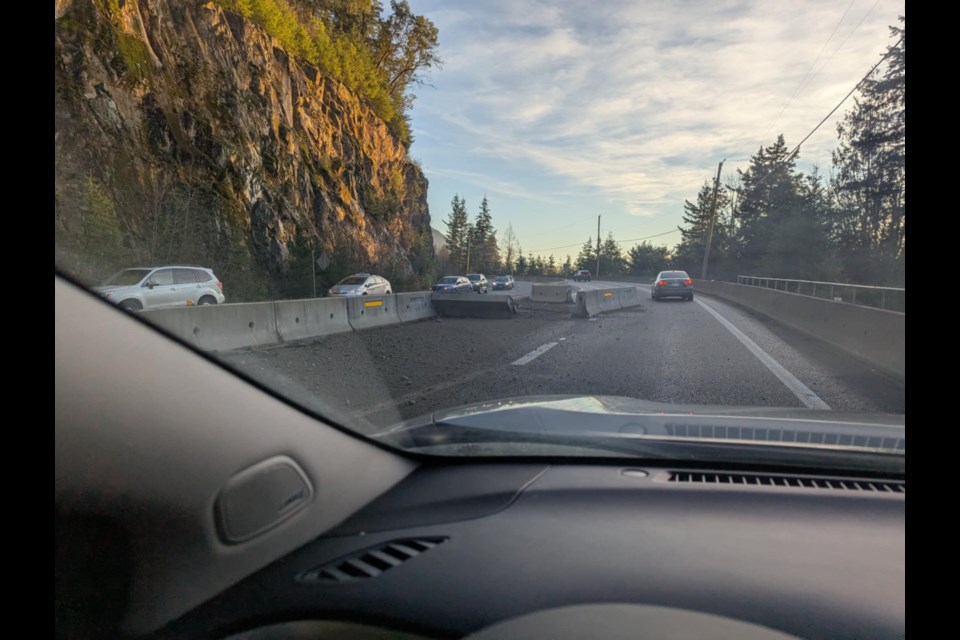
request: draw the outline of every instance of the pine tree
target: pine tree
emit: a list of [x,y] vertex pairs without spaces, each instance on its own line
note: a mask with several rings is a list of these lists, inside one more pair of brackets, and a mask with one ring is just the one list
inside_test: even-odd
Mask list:
[[464,199],[455,194],[451,203],[451,209],[448,219],[443,222],[447,227],[447,242],[449,253],[449,261],[454,270],[461,274],[466,268],[466,259],[468,247],[468,240],[469,229],[468,216]]
[[601,247],[600,256],[600,270],[601,274],[608,275],[618,274],[622,273],[624,265],[624,259],[618,243],[615,240],[611,231]]
[[835,226],[836,238],[844,258],[846,278],[853,281],[902,285],[904,276],[905,246],[905,71],[904,62],[905,32],[903,27],[891,27],[891,37],[898,38],[897,44],[888,47],[887,63],[864,82],[852,108],[838,126],[839,147],[833,153],[834,175],[831,186],[836,198],[839,216]]
[[[685,270],[689,273],[699,273],[702,264],[706,241],[710,228],[710,220],[713,209],[713,185],[706,180],[698,193],[696,204],[685,199],[684,212],[682,217],[685,227],[678,227],[681,233],[681,241],[676,247],[673,266],[678,269]],[[711,273],[719,273],[723,269],[727,254],[729,225],[726,219],[730,199],[724,188],[717,192],[716,209],[710,259]]]
[[576,268],[579,270],[591,270],[595,269],[596,263],[596,249],[591,237],[590,236],[581,249],[576,261]]
[[566,257],[562,267],[562,275],[565,277],[569,277],[573,272],[573,268],[571,256],[568,254]]
[[627,265],[630,274],[637,275],[654,276],[659,272],[672,266],[667,248],[662,246],[654,246],[646,241],[628,250]]
[[497,246],[495,231],[492,224],[492,220],[486,195],[484,195],[480,205],[475,224],[473,225],[471,269],[478,272],[487,273],[493,273],[499,270],[499,250]]

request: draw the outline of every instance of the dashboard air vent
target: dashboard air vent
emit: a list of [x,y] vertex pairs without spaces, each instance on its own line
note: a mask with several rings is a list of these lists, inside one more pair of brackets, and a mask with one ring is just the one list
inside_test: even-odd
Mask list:
[[312,584],[328,584],[352,582],[376,577],[397,566],[446,541],[447,537],[427,537],[395,540],[365,549],[304,572],[297,576],[297,582]]
[[857,479],[829,478],[809,476],[788,476],[730,473],[684,472],[671,472],[668,481],[673,482],[707,484],[804,488],[905,494],[905,481],[886,481]]
[[805,430],[700,424],[696,423],[691,424],[679,423],[666,423],[665,428],[669,436],[684,438],[759,441],[792,444],[805,444],[822,445],[894,452],[905,452],[905,438],[886,437],[834,432],[822,432]]

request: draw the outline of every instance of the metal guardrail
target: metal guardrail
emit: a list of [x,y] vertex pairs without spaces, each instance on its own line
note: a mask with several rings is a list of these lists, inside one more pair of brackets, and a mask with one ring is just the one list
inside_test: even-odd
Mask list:
[[905,312],[905,288],[865,285],[755,276],[737,275],[737,284],[761,287],[802,295],[896,311]]

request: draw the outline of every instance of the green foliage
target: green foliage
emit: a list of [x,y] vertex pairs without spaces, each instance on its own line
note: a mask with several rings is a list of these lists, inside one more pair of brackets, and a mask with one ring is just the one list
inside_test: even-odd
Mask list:
[[471,271],[485,273],[496,273],[500,267],[500,261],[499,250],[496,239],[496,233],[492,223],[492,219],[487,198],[485,195],[481,202],[475,223],[472,228],[471,237],[471,254],[470,267]]
[[592,240],[591,236],[583,245],[575,263],[576,270],[587,270],[594,271],[596,268],[596,258],[597,256],[596,245]]
[[655,275],[660,271],[671,266],[670,256],[667,248],[662,246],[654,246],[647,241],[628,249],[627,262],[628,274],[650,276]]
[[456,193],[452,200],[450,214],[444,223],[447,227],[447,245],[450,265],[457,273],[464,273],[466,270],[467,254],[470,230],[466,208],[465,200]]
[[282,44],[288,52],[309,62],[343,83],[362,98],[407,147],[412,141],[407,113],[414,99],[409,87],[423,82],[422,72],[441,63],[437,54],[438,32],[432,22],[422,16],[414,15],[406,1],[391,2],[391,15],[382,18],[380,3],[366,0],[217,0],[221,6],[251,19]]
[[116,32],[118,50],[129,74],[138,79],[144,78],[148,69],[148,52],[146,44],[139,38],[123,32]]

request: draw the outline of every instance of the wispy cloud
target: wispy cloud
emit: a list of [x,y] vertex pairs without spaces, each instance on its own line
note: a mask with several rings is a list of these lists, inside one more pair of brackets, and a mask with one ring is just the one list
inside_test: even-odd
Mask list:
[[[424,158],[433,191],[454,179],[546,205],[558,204],[555,192],[537,193],[544,184],[562,185],[569,201],[598,199],[628,214],[662,220],[672,211],[678,223],[684,199],[692,198],[722,158],[746,158],[782,132],[790,145],[797,143],[848,92],[891,43],[886,30],[904,10],[902,0],[858,0],[837,27],[849,2],[834,0],[804,0],[795,4],[754,0],[603,2],[492,0],[451,6],[432,0],[417,0],[413,8],[434,20],[440,29],[444,68],[433,75],[434,89],[422,89],[414,111],[415,129],[424,131],[412,151]],[[826,124],[801,150],[801,160],[827,167],[835,144],[835,122]],[[811,72],[811,64],[822,49],[825,53]],[[438,200],[449,200],[453,193],[441,193]],[[824,43],[836,26],[836,33],[825,48]],[[804,89],[796,91],[806,73]]]

